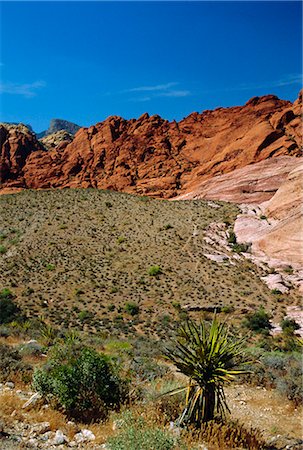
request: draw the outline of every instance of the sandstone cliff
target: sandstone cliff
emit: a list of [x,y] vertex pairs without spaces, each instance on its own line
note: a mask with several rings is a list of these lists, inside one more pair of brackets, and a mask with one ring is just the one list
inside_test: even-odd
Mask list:
[[10,137],[5,137],[6,158],[12,162],[4,167],[5,177],[1,176],[3,188],[15,183],[25,188],[74,187],[95,187],[169,198],[192,191],[204,181],[216,175],[224,174],[253,163],[273,157],[285,155],[292,156],[300,155],[302,134],[300,116],[302,96],[293,104],[279,99],[272,95],[262,97],[255,97],[241,107],[224,108],[192,114],[179,122],[169,122],[156,115],[150,117],[147,113],[137,119],[125,120],[119,117],[113,116],[94,126],[80,129],[76,134],[74,140],[67,145],[60,145],[46,151],[33,141],[23,150],[21,166],[14,161],[16,138],[12,140],[12,151],[10,151]]

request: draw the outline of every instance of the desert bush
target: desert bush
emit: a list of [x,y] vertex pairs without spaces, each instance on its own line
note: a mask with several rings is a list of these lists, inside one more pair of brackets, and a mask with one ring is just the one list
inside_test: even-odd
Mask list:
[[251,248],[251,244],[249,243],[234,243],[232,247],[232,251],[236,253],[244,253],[249,252]]
[[30,341],[30,342],[20,345],[18,349],[21,355],[24,356],[31,356],[40,357],[43,352],[43,348],[38,342],[34,341]]
[[0,291],[0,324],[10,323],[11,322],[21,316],[21,312],[17,305],[13,302],[14,296],[9,289],[5,288]]
[[301,356],[299,352],[287,353],[278,351],[274,352],[269,352],[258,355],[258,363],[248,368],[252,371],[248,379],[253,383],[264,386],[268,388],[275,388],[283,396],[294,402],[296,404],[301,404],[303,397],[303,387],[302,382],[303,372]]
[[134,316],[138,314],[140,309],[139,306],[135,303],[131,302],[127,302],[125,306],[125,311],[131,315]]
[[162,270],[160,266],[158,265],[154,265],[156,266],[151,266],[148,271],[148,274],[151,276],[156,276],[162,274]]
[[168,366],[161,365],[151,358],[147,358],[142,356],[141,357],[137,357],[132,360],[130,366],[130,370],[133,377],[140,381],[148,381],[150,382],[159,378],[161,378],[169,372]]
[[155,425],[148,425],[143,417],[136,417],[129,411],[123,414],[120,420],[122,425],[115,436],[109,438],[107,442],[111,450],[170,450],[176,448],[176,439],[167,431],[163,430]]
[[76,344],[77,345],[59,346],[53,350],[49,361],[42,369],[38,369],[34,372],[33,381],[33,387],[45,397],[49,400],[53,402],[55,407],[61,409],[70,417],[86,422],[103,419],[107,417],[108,411],[119,407],[121,403],[126,397],[127,390],[125,381],[122,381],[118,375],[116,368],[109,357],[103,354],[98,354],[95,350]]
[[268,334],[270,329],[272,328],[272,327],[269,320],[269,316],[268,314],[263,307],[260,307],[256,312],[249,314],[244,322],[244,325],[251,330],[256,332],[259,333],[263,333]]
[[300,325],[294,320],[293,319],[285,318],[285,320],[284,318],[280,324],[280,325],[284,334],[288,335],[292,335],[296,330],[300,329]]
[[18,378],[27,381],[32,371],[32,369],[30,365],[23,362],[22,357],[18,350],[14,349],[9,346],[4,344],[0,344],[0,381],[5,381],[11,378]]
[[237,242],[236,235],[234,231],[231,231],[229,232],[228,243],[232,244],[236,244]]

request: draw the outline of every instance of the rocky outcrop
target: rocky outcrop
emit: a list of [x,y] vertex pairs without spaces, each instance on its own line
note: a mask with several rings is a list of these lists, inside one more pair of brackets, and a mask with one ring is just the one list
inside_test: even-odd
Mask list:
[[169,198],[193,191],[204,181],[215,176],[231,172],[236,169],[276,156],[299,156],[301,150],[300,99],[293,104],[287,101],[280,100],[275,96],[269,95],[262,97],[255,97],[241,107],[224,108],[192,114],[179,122],[168,122],[157,115],[151,116],[144,114],[138,119],[125,120],[116,116],[110,117],[103,122],[88,128],[82,128],[77,132],[73,141],[63,148],[59,146],[47,151],[29,152],[23,172],[23,186],[31,188],[94,187]]
[[10,124],[0,124],[0,187],[25,187],[25,182],[23,176],[23,170],[31,153],[36,152],[43,152],[45,147],[37,140],[35,135],[25,126],[21,124],[16,125]]
[[279,259],[293,263],[303,265],[303,211],[302,207],[303,193],[303,164],[302,164],[290,173],[286,182],[282,184],[276,193],[268,203],[264,205],[266,216],[270,219],[275,219],[276,222],[272,228],[268,230],[266,234],[256,243],[257,247],[272,258]]
[[53,134],[59,131],[65,131],[70,134],[73,135],[81,128],[79,125],[73,123],[66,120],[58,119],[53,119],[50,121],[50,125],[47,130],[37,134],[37,138],[41,139],[46,136]]
[[57,150],[63,150],[73,139],[73,135],[64,130],[61,130],[43,137],[40,141],[43,145],[44,147],[48,149],[52,149],[57,148]]
[[[298,159],[301,164],[291,171],[286,180],[279,188],[275,194],[269,201],[265,202],[260,205],[242,206],[242,213],[237,219],[235,225],[235,230],[238,242],[248,242],[252,243],[252,253],[258,257],[265,255],[268,260],[275,267],[285,267],[289,264],[299,270],[303,264],[303,236],[302,232],[303,226],[302,192],[303,188],[303,169],[302,158]],[[303,284],[303,278],[299,284]]]
[[[255,203],[259,204],[271,199],[279,188],[287,179],[290,172],[302,164],[303,158],[299,158],[287,156],[281,156],[278,158],[270,158],[255,164],[248,165],[243,168],[235,170],[227,174],[216,176],[203,182],[192,191],[175,198],[175,200],[203,199],[214,200],[219,200],[237,203]],[[299,197],[295,200],[299,203]],[[293,198],[288,201],[292,202]]]

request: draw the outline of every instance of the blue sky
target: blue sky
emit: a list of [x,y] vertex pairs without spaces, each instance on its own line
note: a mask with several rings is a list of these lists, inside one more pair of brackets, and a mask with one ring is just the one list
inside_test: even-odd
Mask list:
[[228,2],[1,2],[1,42],[0,65],[1,121],[29,122],[37,132],[46,129],[51,118],[63,118],[85,126],[104,120],[108,115],[119,115],[126,118],[137,117],[143,113],[158,114],[167,119],[181,119],[193,111],[243,104],[252,96],[273,93],[284,99],[294,100],[300,90],[302,65],[301,54],[301,2],[282,2]]

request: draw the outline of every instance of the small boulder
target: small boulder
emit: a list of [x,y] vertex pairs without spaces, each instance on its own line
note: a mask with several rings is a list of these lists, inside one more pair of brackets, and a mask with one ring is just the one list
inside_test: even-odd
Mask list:
[[59,445],[63,444],[68,441],[67,437],[65,436],[61,430],[57,430],[55,434],[54,441],[53,440],[54,445]]

